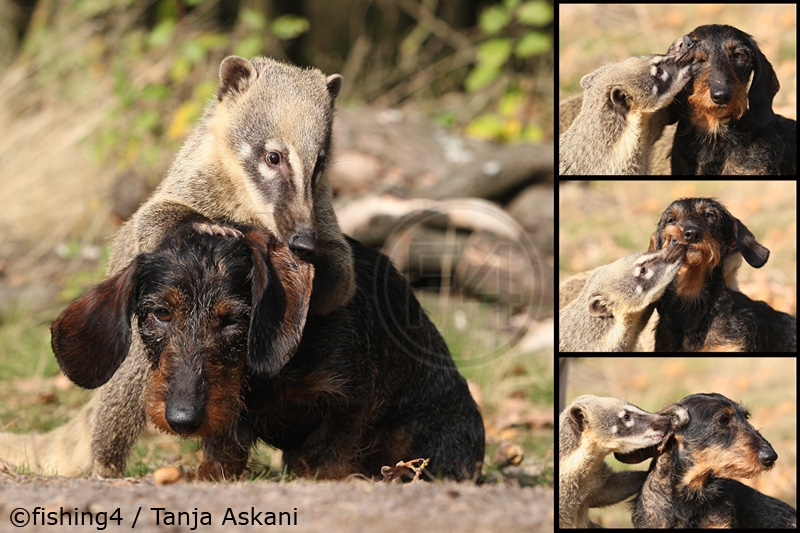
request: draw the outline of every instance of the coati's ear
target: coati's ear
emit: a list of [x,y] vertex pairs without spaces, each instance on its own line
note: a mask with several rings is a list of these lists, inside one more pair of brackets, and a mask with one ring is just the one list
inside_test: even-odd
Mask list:
[[139,263],[139,257],[115,275],[96,286],[64,310],[51,326],[51,345],[60,366],[65,375],[79,386],[90,389],[103,385],[111,378],[128,354],[131,341],[131,315],[133,307],[135,279]]
[[327,77],[326,82],[331,101],[335,100],[339,93],[342,87],[343,79],[340,74],[334,74]]
[[602,67],[591,73],[585,75],[581,78],[580,83],[581,87],[586,90],[590,89],[593,85],[598,75],[604,71],[606,67]]
[[217,90],[217,97],[220,102],[232,92],[242,93],[247,87],[257,76],[257,71],[251,62],[244,58],[237,56],[228,56],[222,62],[220,68],[220,83]]
[[586,424],[586,414],[584,408],[585,406],[575,403],[570,407],[569,416],[570,419],[574,425],[579,431],[583,431],[584,427]]
[[621,87],[612,87],[609,92],[609,101],[614,105],[616,109],[622,111],[629,111],[631,107],[631,99],[628,93]]
[[595,294],[592,294],[588,305],[588,311],[591,316],[605,318],[609,318],[613,317],[613,304],[605,295],[599,293]]
[[293,356],[300,342],[306,321],[315,268],[309,263],[298,263],[288,248],[269,233],[264,231],[249,232],[244,241],[251,249],[253,257],[252,286],[253,307],[248,338],[248,366],[255,375],[274,377]]

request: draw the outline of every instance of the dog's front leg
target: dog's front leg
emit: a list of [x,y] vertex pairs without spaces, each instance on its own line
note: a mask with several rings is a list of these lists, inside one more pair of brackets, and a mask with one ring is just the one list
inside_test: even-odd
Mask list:
[[204,437],[203,442],[204,457],[198,468],[198,479],[215,481],[230,480],[242,474],[246,467],[249,456],[251,440],[247,435],[240,433],[237,438],[235,430]]
[[284,463],[291,470],[299,476],[321,479],[342,479],[353,473],[364,473],[361,458],[361,448],[360,444],[362,429],[358,423],[360,419],[351,413],[341,413],[328,414],[318,427],[311,433],[299,450],[284,450]]

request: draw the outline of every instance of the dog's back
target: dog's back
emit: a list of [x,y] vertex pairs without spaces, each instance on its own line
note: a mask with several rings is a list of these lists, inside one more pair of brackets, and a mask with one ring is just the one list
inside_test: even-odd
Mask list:
[[[357,460],[357,471],[372,476],[379,475],[381,466],[419,457],[431,458],[429,471],[457,479],[472,479],[480,473],[484,450],[484,429],[481,417],[464,379],[457,370],[446,344],[421,307],[405,279],[400,275],[386,256],[365,246],[356,240],[348,239],[353,252],[357,288],[353,299],[344,308],[325,316],[309,316],[299,348],[276,380],[267,380],[254,386],[260,396],[269,397],[275,392],[287,402],[270,404],[256,414],[253,423],[260,437],[267,442],[284,450],[286,460],[297,469],[305,460],[303,446],[318,430],[321,419],[334,413],[355,432],[364,432],[358,443],[362,451],[353,453]],[[302,398],[312,389],[327,390],[325,398],[332,410],[310,408]],[[359,420],[347,420],[348,414],[363,409],[365,417]]]
[[797,528],[797,512],[787,504],[778,499],[764,494],[735,480],[725,480],[723,492],[729,496],[729,502],[736,517],[736,527],[743,529],[770,529]]

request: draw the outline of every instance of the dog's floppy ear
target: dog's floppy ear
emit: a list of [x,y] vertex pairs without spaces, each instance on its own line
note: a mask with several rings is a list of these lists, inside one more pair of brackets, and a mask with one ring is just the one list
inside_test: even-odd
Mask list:
[[762,129],[770,127],[775,121],[777,117],[772,108],[773,99],[781,87],[774,69],[759,48],[751,36],[749,44],[755,52],[755,61],[753,78],[748,95],[749,107],[748,115],[756,128]]
[[650,242],[649,246],[648,251],[655,251],[659,249],[658,242],[658,236],[657,232],[653,232],[650,237]]
[[248,364],[253,374],[275,377],[292,356],[300,343],[306,320],[315,270],[311,264],[297,261],[288,248],[266,231],[249,232],[244,241],[250,248],[253,255],[252,288],[253,307],[248,340]]
[[654,445],[646,448],[623,454],[615,452],[614,455],[617,460],[623,463],[630,464],[637,464],[655,456],[656,446]]
[[65,309],[51,325],[51,345],[60,366],[65,375],[79,386],[90,389],[103,385],[111,378],[128,354],[131,341],[131,321],[136,273],[139,263],[139,257],[117,274],[97,285]]
[[746,261],[752,266],[756,268],[760,268],[766,263],[769,256],[769,250],[758,242],[754,236],[744,224],[738,218],[732,217],[735,222],[736,240],[737,247]]

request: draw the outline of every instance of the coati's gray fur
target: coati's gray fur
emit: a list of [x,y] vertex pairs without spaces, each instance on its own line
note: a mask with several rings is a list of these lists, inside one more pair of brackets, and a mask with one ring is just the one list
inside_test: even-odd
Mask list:
[[685,253],[685,246],[675,245],[653,252],[647,252],[624,257],[608,265],[600,267],[593,272],[577,297],[559,313],[559,351],[632,351],[641,332],[653,311],[654,305],[677,273]]
[[614,472],[604,461],[605,456],[613,452],[630,453],[636,450],[659,444],[674,424],[688,421],[688,413],[653,414],[620,399],[585,395],[578,398],[561,413],[559,419],[559,528],[585,528],[595,526],[589,519],[588,512],[589,507],[602,507],[619,502],[637,493],[646,479],[647,471]]
[[334,102],[343,80],[338,73],[327,77],[317,69],[303,69],[259,56],[251,61],[231,55],[220,64],[220,81],[216,96],[179,152],[168,174],[154,193],[123,226],[114,239],[109,274],[115,273],[139,253],[152,251],[177,220],[183,220],[191,211],[218,223],[230,222],[256,228],[267,228],[297,253],[303,253],[316,268],[311,307],[312,314],[325,314],[347,303],[354,292],[353,264],[349,246],[341,232],[331,205],[330,183],[323,176],[330,154]]
[[661,135],[665,125],[671,122],[667,107],[689,79],[688,64],[679,66],[677,57],[670,55],[647,55],[630,58],[615,64],[605,66],[581,78],[581,86],[585,89],[580,113],[559,139],[559,175],[594,175],[598,174],[619,175],[646,174],[649,168],[652,146]]
[[96,400],[90,400],[80,412],[65,424],[45,433],[31,432],[22,434],[6,432],[0,433],[0,459],[23,470],[44,475],[79,476],[85,473],[91,468],[92,462],[90,452],[94,410],[97,405]]
[[[326,314],[348,303],[355,289],[351,249],[341,232],[331,205],[331,189],[323,174],[331,155],[331,134],[335,100],[342,86],[341,75],[326,76],[317,69],[303,69],[266,58],[245,59],[231,55],[221,62],[219,89],[156,191],[121,228],[114,239],[108,272],[110,276],[131,262],[138,253],[153,251],[174,224],[196,213],[215,222],[198,229],[219,233],[231,232],[226,223],[268,229],[316,267],[309,314]],[[138,334],[134,334],[129,356],[111,380],[99,390],[68,427],[82,430],[92,427],[91,450],[93,474],[103,477],[122,477],[127,459],[145,424],[143,396],[147,371]],[[31,455],[44,454],[40,462],[65,473],[86,470],[89,450],[75,450],[71,459],[62,454],[58,459],[51,451],[61,446],[60,433],[37,435],[35,442],[28,443],[28,436],[0,435],[2,459],[19,464],[30,460]]]

